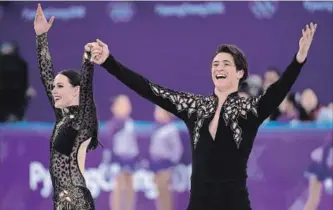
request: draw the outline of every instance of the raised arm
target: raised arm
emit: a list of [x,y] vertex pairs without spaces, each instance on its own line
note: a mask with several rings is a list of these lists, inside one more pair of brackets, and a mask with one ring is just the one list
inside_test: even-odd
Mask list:
[[82,140],[84,141],[91,137],[96,128],[97,124],[96,107],[94,102],[93,93],[93,85],[94,67],[92,61],[91,63],[89,55],[91,54],[86,52],[83,61],[81,73],[80,84],[79,108],[78,117],[75,122],[75,128],[85,132],[88,138]]
[[169,89],[165,88],[153,83],[139,74],[133,71],[126,67],[116,60],[110,55],[102,65],[108,72],[114,76],[124,84],[133,90],[141,96],[145,98],[155,104],[172,113],[182,119],[184,119],[188,116],[186,111],[194,100],[195,95],[187,93],[174,91]]
[[292,61],[283,73],[279,80],[273,84],[267,89],[263,95],[257,98],[253,99],[255,103],[259,103],[257,108],[258,112],[258,116],[261,124],[278,106],[279,106],[290,90],[292,86],[295,82],[303,66],[306,62],[307,55],[312,41],[312,39],[316,29],[316,25],[312,24],[306,26],[306,29],[302,31],[303,35],[300,40],[299,45],[299,51],[294,57]]
[[253,99],[258,101],[258,115],[260,122],[263,122],[266,118],[270,116],[273,111],[279,106],[287,95],[290,90],[292,86],[295,82],[299,74],[304,63],[299,63],[296,58],[296,56],[295,56],[292,61],[283,73],[278,81],[274,83],[267,89],[263,95],[258,98]]
[[57,122],[61,117],[61,110],[54,107],[54,101],[52,95],[53,84],[54,78],[54,72],[53,65],[48,45],[47,33],[52,25],[54,18],[53,16],[49,22],[47,22],[43,12],[40,3],[38,5],[34,22],[34,27],[36,35],[37,61],[40,72],[40,76],[46,92],[49,101],[51,105],[55,112]]
[[111,74],[124,84],[146,99],[168,111],[180,118],[180,119],[185,120],[189,117],[189,113],[193,112],[196,106],[195,102],[196,96],[193,94],[183,92],[179,92],[175,91],[165,88],[153,83],[144,77],[123,65],[118,61],[111,55],[110,55],[106,45],[100,42],[103,48],[102,57],[97,61],[95,60],[94,62],[99,64],[107,70]]
[[44,86],[49,101],[52,107],[54,108],[54,101],[51,93],[53,88],[54,76],[54,70],[52,61],[48,46],[47,34],[45,33],[40,35],[39,34],[36,38],[37,52],[37,60],[40,73],[40,77]]

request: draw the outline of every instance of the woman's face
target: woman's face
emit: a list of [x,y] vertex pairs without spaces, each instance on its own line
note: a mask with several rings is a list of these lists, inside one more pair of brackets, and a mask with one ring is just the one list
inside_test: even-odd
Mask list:
[[74,87],[70,84],[69,80],[65,75],[59,74],[55,77],[53,85],[52,96],[54,100],[55,106],[57,108],[64,108],[73,105],[73,104],[79,96],[79,87],[80,86]]

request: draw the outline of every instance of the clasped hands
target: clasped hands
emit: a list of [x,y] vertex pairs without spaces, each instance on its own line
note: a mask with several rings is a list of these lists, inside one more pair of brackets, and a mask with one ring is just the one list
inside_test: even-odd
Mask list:
[[[107,45],[100,40],[98,39],[97,38],[96,42],[87,43],[84,47],[85,53],[90,53],[90,62],[101,65],[102,64],[103,64],[108,57],[109,55],[109,50]],[[85,57],[86,59],[88,58],[86,57]]]

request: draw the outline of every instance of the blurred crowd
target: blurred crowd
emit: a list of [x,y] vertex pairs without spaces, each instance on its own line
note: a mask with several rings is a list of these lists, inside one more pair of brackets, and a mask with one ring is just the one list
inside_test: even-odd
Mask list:
[[[6,42],[1,44],[0,51],[0,122],[15,122],[25,120],[25,116],[29,102],[36,94],[36,92],[29,84],[29,74],[27,62],[20,55],[18,45],[14,42]],[[281,103],[279,107],[267,120],[268,121],[290,122],[291,121],[304,121],[309,122],[313,121],[322,122],[333,122],[333,102],[326,104],[321,104],[316,94],[312,89],[307,88],[300,92],[290,92],[283,102]],[[240,86],[240,94],[245,97],[262,95],[268,87],[279,79],[282,73],[276,67],[268,67],[263,75],[250,75],[246,81]]]
[[[267,120],[268,121],[289,122],[293,121],[306,122],[333,122],[333,101],[328,104],[321,104],[315,91],[309,88],[306,88],[300,92],[290,92],[280,105],[271,115]],[[246,81],[241,85],[240,90],[241,94],[245,97],[254,96],[258,96],[266,91],[268,87],[277,81],[280,77],[282,73],[277,68],[273,67],[268,67],[265,72],[263,76],[255,75],[250,75]]]

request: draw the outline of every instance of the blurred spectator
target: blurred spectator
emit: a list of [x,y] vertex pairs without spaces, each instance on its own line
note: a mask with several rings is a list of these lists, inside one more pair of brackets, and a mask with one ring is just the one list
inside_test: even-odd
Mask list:
[[300,105],[299,109],[300,113],[299,120],[302,121],[315,121],[317,118],[318,113],[321,107],[317,96],[313,90],[308,88],[303,91],[300,98]]
[[308,167],[304,175],[309,179],[309,183],[308,198],[304,207],[303,210],[313,210],[317,209],[321,201],[322,197],[323,190],[325,190],[327,194],[332,195],[333,190],[332,186],[333,170],[333,143],[332,134],[329,134],[327,141],[326,140],[324,144],[312,151],[311,156],[312,163]]
[[268,120],[273,121],[287,122],[298,119],[299,116],[298,105],[296,98],[297,98],[297,94],[292,92],[290,93],[289,93],[279,106],[271,115]]
[[245,81],[247,84],[247,90],[249,95],[254,97],[259,96],[262,92],[261,87],[262,89],[262,78],[258,75],[250,75],[246,81]]
[[321,108],[318,113],[317,120],[319,122],[323,122],[332,123],[333,121],[333,102],[331,102],[328,106]]
[[[119,95],[112,99],[112,104],[110,110],[113,116],[108,125],[108,131],[111,138],[111,147],[112,159],[120,165],[120,172],[115,177],[115,186],[109,197],[109,206],[111,210],[131,209],[135,209],[135,197],[136,197],[133,180],[134,172],[135,171],[139,155],[139,144],[138,144],[134,126],[134,122],[131,117],[132,109],[132,103],[127,95]],[[104,153],[109,151],[105,149]]]
[[173,168],[178,165],[183,154],[183,147],[180,134],[177,126],[173,123],[175,118],[172,114],[158,106],[155,106],[154,116],[155,120],[154,130],[151,136],[149,149],[150,159],[150,168],[155,174],[154,181],[158,191],[158,196],[156,199],[156,210],[173,210],[173,205],[172,190],[170,190],[170,184],[172,180]]
[[279,79],[281,75],[279,71],[276,67],[271,67],[267,68],[267,70],[264,75],[264,79],[262,87],[262,91],[265,91],[270,85],[274,83]]
[[280,113],[280,116],[277,116],[276,122],[277,121],[286,122],[298,119],[299,115],[299,112],[297,108],[297,105],[295,97],[295,93],[289,93],[288,95],[283,101],[280,105],[278,109]]
[[29,98],[35,94],[33,89],[29,89],[28,80],[28,69],[26,61],[19,55],[19,49],[17,44],[12,42],[8,42],[1,45],[0,52],[0,114],[0,122],[15,121],[21,121],[24,117]]

